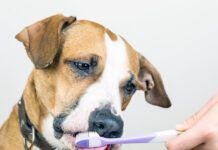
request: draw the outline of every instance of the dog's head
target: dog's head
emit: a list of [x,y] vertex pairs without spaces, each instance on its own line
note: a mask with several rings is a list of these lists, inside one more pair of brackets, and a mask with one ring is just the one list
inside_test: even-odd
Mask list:
[[56,147],[73,149],[74,145],[75,135],[80,132],[91,131],[97,131],[101,136],[108,137],[121,137],[123,130],[123,123],[121,114],[126,108],[133,94],[138,90],[143,90],[145,93],[145,99],[151,104],[163,107],[168,107],[171,105],[167,95],[165,92],[162,80],[159,73],[149,61],[130,46],[125,39],[120,36],[115,34],[108,29],[96,23],[83,20],[77,20],[73,17],[66,17],[62,15],[56,15],[45,19],[25,28],[16,37],[19,41],[23,42],[28,55],[35,66],[34,73],[34,88],[39,105],[44,113],[41,125],[41,131],[50,144]]

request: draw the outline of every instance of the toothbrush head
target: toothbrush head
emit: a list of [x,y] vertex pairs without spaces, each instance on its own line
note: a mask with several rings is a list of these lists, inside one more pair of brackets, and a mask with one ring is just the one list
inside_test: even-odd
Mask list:
[[75,143],[76,147],[81,148],[93,148],[106,146],[102,140],[102,137],[99,136],[98,133],[94,132],[84,132],[86,133],[81,133],[76,136],[76,138]]

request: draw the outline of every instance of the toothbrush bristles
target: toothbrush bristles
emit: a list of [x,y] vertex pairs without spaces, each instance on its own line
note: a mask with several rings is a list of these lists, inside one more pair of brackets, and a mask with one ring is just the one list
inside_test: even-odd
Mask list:
[[98,133],[96,132],[88,132],[90,138],[91,137],[100,137]]
[[93,147],[97,147],[101,145],[101,141],[98,139],[96,138],[100,137],[98,133],[96,132],[86,132],[82,133],[79,133],[76,137],[76,138],[75,142],[78,147],[88,148]]
[[83,133],[79,133],[76,137],[76,139],[82,139],[90,137],[99,137],[98,133],[94,132],[85,132]]

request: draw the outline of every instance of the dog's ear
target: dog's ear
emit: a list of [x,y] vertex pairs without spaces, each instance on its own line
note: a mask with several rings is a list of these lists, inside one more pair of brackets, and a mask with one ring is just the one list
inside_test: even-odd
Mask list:
[[23,29],[20,33],[17,34],[15,38],[23,43],[26,49],[28,55],[31,60],[37,69],[42,69],[48,67],[53,61],[60,48],[61,42],[61,32],[64,28],[73,23],[76,19],[75,17],[69,16],[71,17],[66,17],[60,14],[56,14],[58,15],[55,15],[40,21]]
[[140,67],[139,72],[138,78],[139,76],[139,81],[142,85],[145,92],[145,98],[148,103],[162,107],[167,108],[171,106],[171,103],[165,91],[164,87],[163,82],[159,73],[156,69],[145,57],[140,54],[138,54],[139,58],[139,63]]

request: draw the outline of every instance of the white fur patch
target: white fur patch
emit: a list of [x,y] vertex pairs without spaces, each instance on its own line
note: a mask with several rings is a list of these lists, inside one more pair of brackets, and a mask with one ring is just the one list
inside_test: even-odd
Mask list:
[[127,76],[129,75],[128,72],[128,58],[126,49],[125,44],[121,38],[119,36],[117,41],[112,41],[109,36],[105,33],[105,42],[107,50],[106,51],[106,62],[104,70],[102,75],[98,81],[90,86],[87,90],[85,94],[81,97],[79,104],[75,110],[71,112],[71,113],[66,119],[63,123],[63,126],[65,130],[73,131],[86,131],[88,128],[88,120],[91,112],[97,108],[99,108],[105,105],[109,104],[114,107],[117,113],[117,114],[121,115],[121,99],[119,85],[122,80],[123,79]]

